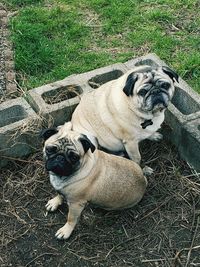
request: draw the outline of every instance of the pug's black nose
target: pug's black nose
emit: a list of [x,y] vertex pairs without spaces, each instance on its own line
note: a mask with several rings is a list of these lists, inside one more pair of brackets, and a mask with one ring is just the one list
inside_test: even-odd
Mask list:
[[65,162],[65,157],[63,155],[59,155],[56,157],[56,161],[61,163]]
[[53,154],[57,152],[57,150],[58,150],[56,146],[52,146],[52,144],[50,147],[50,145],[45,148],[45,149],[48,154]]
[[160,89],[158,88],[156,88],[152,90],[152,94],[155,95],[159,93],[160,93]]

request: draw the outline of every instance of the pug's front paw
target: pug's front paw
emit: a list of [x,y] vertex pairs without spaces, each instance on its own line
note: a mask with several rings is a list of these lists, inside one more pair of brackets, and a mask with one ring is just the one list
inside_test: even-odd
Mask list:
[[143,169],[143,174],[147,176],[148,176],[152,175],[154,171],[151,167],[145,166]]
[[159,141],[163,139],[163,135],[161,133],[157,132],[153,133],[148,139],[154,141]]
[[57,210],[58,206],[59,206],[61,205],[63,201],[61,196],[57,196],[53,198],[54,199],[49,200],[45,206],[47,211],[51,211],[52,212],[56,210]]
[[68,239],[70,236],[73,230],[73,227],[67,223],[63,226],[63,227],[58,230],[55,235],[58,239]]

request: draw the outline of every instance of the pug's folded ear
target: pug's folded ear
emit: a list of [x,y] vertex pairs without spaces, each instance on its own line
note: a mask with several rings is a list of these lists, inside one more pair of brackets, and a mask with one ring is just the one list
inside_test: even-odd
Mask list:
[[131,96],[129,95],[133,96],[133,94],[134,86],[136,82],[138,79],[138,78],[137,74],[133,73],[130,73],[127,78],[125,85],[123,89],[123,91],[127,96]]
[[69,131],[72,130],[72,124],[70,120],[68,123],[67,121],[64,125],[58,126],[58,129],[62,128],[64,132],[65,131]]
[[168,67],[166,66],[162,66],[162,71],[166,74],[174,81],[174,78],[178,83],[179,81],[178,82],[179,77],[178,74]]
[[85,154],[90,148],[92,153],[94,152],[96,148],[92,142],[90,141],[86,135],[82,134],[80,138],[79,139],[79,140],[81,143],[83,147]]
[[44,129],[40,131],[39,136],[41,138],[45,141],[50,137],[58,132],[58,129],[55,127],[52,128]]

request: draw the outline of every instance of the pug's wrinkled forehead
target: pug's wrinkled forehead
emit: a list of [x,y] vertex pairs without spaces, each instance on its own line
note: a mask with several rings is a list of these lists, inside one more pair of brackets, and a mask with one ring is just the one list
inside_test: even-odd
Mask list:
[[139,66],[134,69],[133,68],[133,72],[138,73],[144,73],[142,74],[150,72],[154,69],[155,69],[155,68],[149,65],[143,65]]
[[68,147],[75,148],[80,145],[79,144],[78,139],[80,138],[80,134],[73,131],[72,133],[71,129],[72,127],[71,122],[68,122],[64,124],[64,125],[53,128],[50,128],[43,131],[42,134],[41,134],[45,142],[45,146],[52,145],[56,145],[61,146],[65,148]]
[[[135,91],[139,91],[144,85],[149,83],[153,85],[156,81],[160,80],[161,81],[167,81],[170,85],[171,90],[174,91],[174,81],[178,82],[178,74],[176,73],[171,69],[165,66],[151,67],[153,66],[144,65],[135,68],[126,73],[127,77],[123,88],[123,92],[128,96],[133,96],[133,95]],[[133,89],[137,87],[137,90]]]
[[63,125],[56,128],[51,128],[44,130],[42,134],[41,135],[45,141],[44,148],[45,151],[45,147],[53,145],[54,147],[55,145],[59,148],[62,148],[63,152],[64,151],[71,149],[76,150],[80,152],[86,153],[90,148],[92,153],[93,153],[96,147],[95,146],[88,138],[86,135],[73,131],[71,122],[68,122]]
[[[145,79],[145,78],[149,78],[150,79],[155,78],[155,79],[159,77],[166,78],[166,77],[171,79],[173,82],[176,81],[178,82],[178,74],[168,67],[166,66],[158,66],[156,67],[148,65],[141,65],[143,66],[136,67],[132,72],[133,74],[137,74]],[[143,75],[140,75],[141,74]]]

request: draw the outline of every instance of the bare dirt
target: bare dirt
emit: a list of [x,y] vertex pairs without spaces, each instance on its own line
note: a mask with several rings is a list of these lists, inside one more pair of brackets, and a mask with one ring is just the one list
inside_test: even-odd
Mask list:
[[45,203],[56,194],[50,184],[48,176],[44,169],[41,151],[28,159],[16,161],[0,171],[1,196],[0,201],[0,227],[1,243],[0,266],[4,267],[11,266],[17,267],[40,266],[67,266],[71,267],[88,266],[118,267],[133,266],[156,266],[181,267],[200,266],[200,197],[200,178],[184,161],[179,158],[177,151],[164,141],[160,143],[153,143],[149,141],[142,144],[142,155],[150,167],[154,167],[154,174],[148,179],[149,183],[145,196],[139,204],[131,209],[120,211],[106,211],[89,206],[83,211],[82,216],[72,236],[66,241],[59,241],[54,237],[55,233],[66,221],[67,207],[65,203],[57,212],[47,214],[45,210]]

